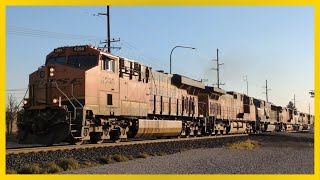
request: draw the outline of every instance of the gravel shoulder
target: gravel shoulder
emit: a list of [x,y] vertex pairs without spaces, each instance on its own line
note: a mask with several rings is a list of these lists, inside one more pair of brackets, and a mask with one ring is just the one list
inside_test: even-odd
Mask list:
[[223,147],[202,147],[198,149],[194,149],[169,155],[149,157],[146,159],[137,159],[125,162],[104,165],[88,168],[65,172],[65,174],[314,174],[314,150],[313,146],[314,134],[304,133],[269,133],[253,135],[248,138],[261,141],[261,147],[253,150],[239,150],[227,149]]

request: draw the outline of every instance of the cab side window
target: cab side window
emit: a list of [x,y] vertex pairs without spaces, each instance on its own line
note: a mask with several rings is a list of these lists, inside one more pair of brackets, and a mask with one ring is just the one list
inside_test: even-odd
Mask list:
[[104,55],[102,55],[101,58],[102,61],[101,66],[101,70],[105,70],[115,72],[115,68],[114,67],[115,61]]

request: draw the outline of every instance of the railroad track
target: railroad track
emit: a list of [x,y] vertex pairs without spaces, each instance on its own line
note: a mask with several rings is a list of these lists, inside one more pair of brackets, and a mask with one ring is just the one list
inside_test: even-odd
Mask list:
[[9,148],[6,149],[6,155],[15,154],[29,153],[33,152],[34,153],[39,152],[58,151],[65,150],[82,149],[86,149],[106,147],[125,146],[127,145],[157,143],[165,142],[184,141],[194,140],[209,139],[226,138],[233,137],[248,136],[248,134],[230,134],[232,135],[214,136],[197,137],[187,138],[163,139],[142,140],[134,140],[126,141],[118,143],[112,143],[92,144],[72,145],[65,145],[45,146],[29,147]]

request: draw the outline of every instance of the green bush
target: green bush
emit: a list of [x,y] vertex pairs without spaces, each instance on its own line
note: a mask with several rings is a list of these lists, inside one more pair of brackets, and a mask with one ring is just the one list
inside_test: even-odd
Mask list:
[[65,171],[73,170],[75,169],[79,169],[80,167],[79,163],[75,159],[69,158],[68,159],[64,159],[60,161],[58,165]]

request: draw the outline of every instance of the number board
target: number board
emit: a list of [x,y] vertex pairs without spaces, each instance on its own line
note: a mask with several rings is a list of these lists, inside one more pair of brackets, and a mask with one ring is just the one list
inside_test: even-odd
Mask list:
[[54,50],[55,53],[60,53],[64,52],[64,48],[57,48],[55,49]]
[[73,51],[76,52],[84,52],[85,50],[85,46],[77,46],[73,48]]

